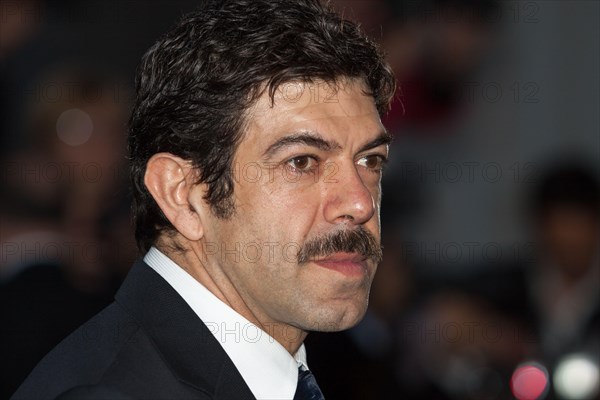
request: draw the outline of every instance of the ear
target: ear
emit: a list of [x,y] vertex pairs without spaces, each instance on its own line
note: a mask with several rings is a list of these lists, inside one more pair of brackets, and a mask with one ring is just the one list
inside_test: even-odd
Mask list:
[[197,175],[190,162],[174,155],[169,153],[157,153],[151,157],[146,166],[144,182],[149,191],[166,217],[180,234],[191,241],[200,240],[203,236],[204,230],[202,217],[204,214],[203,205],[195,206],[191,203],[203,203],[202,199],[193,201],[191,197],[192,192],[195,196],[204,191],[199,191],[196,182]]

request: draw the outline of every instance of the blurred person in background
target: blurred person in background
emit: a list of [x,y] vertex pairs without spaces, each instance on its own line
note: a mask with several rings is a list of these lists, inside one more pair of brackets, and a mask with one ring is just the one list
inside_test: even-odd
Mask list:
[[45,354],[69,333],[108,304],[136,253],[129,213],[129,198],[126,185],[125,132],[127,105],[126,93],[120,93],[121,98],[115,98],[114,81],[87,73],[64,71],[44,81],[44,85],[54,85],[63,89],[65,95],[57,101],[41,101],[29,110],[28,146],[5,157],[4,184],[0,203],[1,233],[0,292],[0,397],[7,398]]
[[0,63],[14,52],[15,52],[35,34],[39,26],[40,20],[40,2],[35,0],[24,0],[18,1],[0,0]]
[[547,169],[541,176],[533,197],[532,215],[537,239],[537,262],[529,272],[528,277],[532,310],[535,316],[535,324],[540,345],[539,354],[550,366],[554,366],[560,357],[575,352],[591,353],[597,361],[600,356],[600,184],[592,169],[578,162],[564,162]]
[[397,97],[394,109],[386,118],[385,122],[395,133],[425,133],[432,131],[450,132],[449,125],[453,124],[463,113],[467,100],[465,88],[485,62],[496,36],[498,15],[501,9],[500,3],[496,0],[431,0],[425,1],[387,0],[388,16],[383,43],[388,53],[388,58],[401,85],[401,96]]
[[474,400],[497,399],[513,399],[509,383],[516,365],[529,354],[529,333],[525,322],[482,288],[495,286],[486,279],[465,278],[458,280],[442,279],[438,282],[422,282],[418,285],[422,290],[419,297],[396,325],[397,345],[396,351],[398,355],[395,372],[404,399],[470,399]]
[[[554,164],[537,176],[533,192],[523,192],[524,196],[530,196],[527,219],[534,225],[533,236],[535,247],[521,247],[522,254],[512,262],[488,268],[480,268],[468,276],[444,277],[441,272],[437,279],[415,283],[420,295],[412,308],[399,321],[397,332],[399,338],[397,380],[406,399],[434,398],[439,399],[512,399],[511,377],[521,363],[536,361],[547,371],[545,385],[550,398],[557,398],[557,384],[549,379],[569,357],[586,362],[590,361],[590,393],[580,398],[591,399],[597,396],[600,348],[600,184],[592,168],[578,162]],[[568,373],[587,377],[588,369],[573,369]],[[572,398],[563,391],[558,398]]]

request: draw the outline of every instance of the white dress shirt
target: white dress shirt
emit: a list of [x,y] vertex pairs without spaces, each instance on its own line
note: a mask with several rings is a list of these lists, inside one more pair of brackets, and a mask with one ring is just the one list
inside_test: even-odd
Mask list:
[[144,257],[144,261],[167,281],[178,293],[206,325],[231,359],[255,397],[260,400],[275,399],[281,400],[292,399],[296,391],[299,366],[307,369],[305,348],[303,343],[294,357],[278,342],[266,332],[245,318],[219,299],[204,286],[156,248],[152,247]]

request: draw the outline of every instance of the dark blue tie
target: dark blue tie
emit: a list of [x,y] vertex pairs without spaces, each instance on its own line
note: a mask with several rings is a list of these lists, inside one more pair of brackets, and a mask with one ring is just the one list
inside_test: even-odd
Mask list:
[[299,367],[298,382],[296,392],[294,396],[294,400],[324,400],[324,397],[319,387],[313,374],[308,370],[303,370],[303,367]]

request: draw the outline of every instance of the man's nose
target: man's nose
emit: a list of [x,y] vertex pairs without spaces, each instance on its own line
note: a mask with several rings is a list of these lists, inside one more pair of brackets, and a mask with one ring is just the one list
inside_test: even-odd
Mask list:
[[342,223],[363,224],[370,220],[374,214],[376,209],[374,195],[364,183],[355,165],[351,164],[346,166],[341,166],[337,169],[337,173],[329,178],[324,182],[324,189],[326,192],[326,203],[324,209],[325,218],[329,222],[335,224]]

